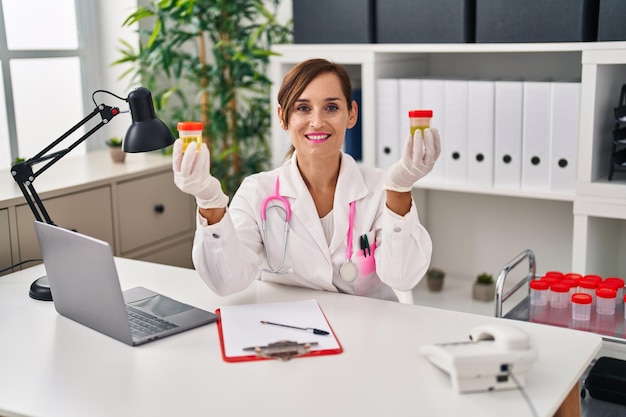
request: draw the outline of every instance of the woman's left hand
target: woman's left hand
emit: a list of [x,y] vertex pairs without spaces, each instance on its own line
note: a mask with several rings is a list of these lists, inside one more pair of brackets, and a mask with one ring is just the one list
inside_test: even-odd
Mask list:
[[400,192],[410,192],[415,182],[426,175],[432,170],[441,150],[439,134],[437,128],[426,128],[422,136],[422,129],[417,129],[412,137],[408,135],[401,159],[389,168],[385,184],[385,189]]

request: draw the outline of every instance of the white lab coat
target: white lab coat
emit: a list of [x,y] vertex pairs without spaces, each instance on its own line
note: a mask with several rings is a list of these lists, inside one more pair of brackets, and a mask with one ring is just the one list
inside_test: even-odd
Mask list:
[[[212,290],[219,295],[226,295],[245,289],[254,279],[335,292],[340,291],[332,282],[339,279],[339,269],[346,260],[350,201],[356,201],[353,231],[353,251],[352,260],[358,264],[362,256],[359,245],[359,237],[367,233],[370,244],[377,242],[374,254],[376,271],[368,275],[361,275],[352,283],[341,282],[341,291],[371,297],[398,300],[392,289],[410,290],[421,280],[430,264],[432,244],[429,234],[419,221],[414,202],[409,213],[403,217],[386,208],[385,171],[358,165],[350,155],[343,154],[336,188],[333,210],[334,232],[329,248],[315,206],[297,166],[295,155],[277,169],[252,175],[245,179],[234,197],[223,219],[217,224],[209,225],[199,215],[192,256],[196,270]],[[280,194],[289,201],[291,208],[291,221],[282,273],[269,273],[264,247],[267,243],[262,232],[261,208],[263,202],[269,195],[275,195],[276,176],[280,176]],[[267,236],[271,268],[278,268],[283,252],[284,230],[285,221],[282,211],[270,208],[267,212]],[[274,200],[268,206],[277,204]]]

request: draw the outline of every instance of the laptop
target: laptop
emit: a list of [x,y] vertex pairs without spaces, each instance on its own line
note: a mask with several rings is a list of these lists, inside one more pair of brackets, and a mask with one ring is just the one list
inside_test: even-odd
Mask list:
[[216,314],[185,304],[143,287],[136,287],[122,292],[114,261],[113,251],[108,243],[64,228],[35,221],[35,230],[42,254],[55,308],[58,313],[92,329],[132,346],[140,345],[210,323],[214,322],[219,318]]

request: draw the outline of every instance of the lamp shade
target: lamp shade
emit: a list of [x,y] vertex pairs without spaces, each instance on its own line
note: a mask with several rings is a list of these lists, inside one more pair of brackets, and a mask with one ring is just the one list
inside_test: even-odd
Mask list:
[[127,99],[130,109],[132,119],[132,123],[127,131],[123,141],[123,148],[124,152],[133,153],[146,152],[163,148],[168,146],[174,143],[175,139],[167,126],[161,120],[156,117],[151,94],[149,90],[143,87],[139,87],[130,92]]

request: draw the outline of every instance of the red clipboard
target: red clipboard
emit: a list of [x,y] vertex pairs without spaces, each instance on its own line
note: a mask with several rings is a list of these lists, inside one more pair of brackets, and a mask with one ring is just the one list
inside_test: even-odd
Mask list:
[[[231,363],[253,361],[275,359],[267,357],[260,356],[253,352],[249,354],[246,352],[239,355],[228,355],[225,345],[225,341],[222,316],[221,309],[217,309],[215,312],[218,316],[217,326],[219,337],[222,356],[223,360]],[[343,348],[339,340],[336,336],[333,329],[328,322],[323,312],[321,312],[323,318],[326,323],[330,333],[329,337],[333,337],[337,346],[332,348],[318,348],[312,347],[312,350],[305,353],[294,356],[294,358],[319,356],[328,355],[339,354],[343,352]],[[264,345],[265,343],[260,344]]]

